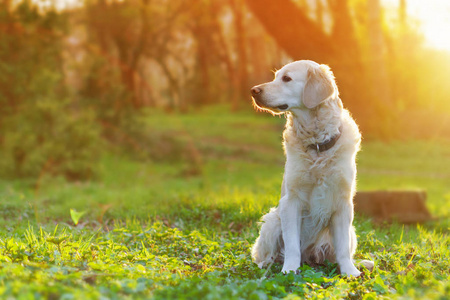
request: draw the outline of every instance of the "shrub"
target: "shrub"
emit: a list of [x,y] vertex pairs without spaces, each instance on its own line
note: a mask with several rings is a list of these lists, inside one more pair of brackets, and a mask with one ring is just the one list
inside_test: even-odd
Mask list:
[[95,123],[95,115],[84,106],[76,104],[74,100],[69,98],[64,82],[62,54],[64,30],[64,16],[51,12],[41,12],[27,0],[14,7],[0,7],[0,42],[0,158],[0,175],[4,177],[35,177],[45,173],[62,175],[70,179],[82,179],[94,176],[94,165],[99,153],[99,131]]
[[88,111],[72,111],[68,101],[51,98],[44,98],[28,102],[22,113],[8,117],[3,120],[3,126],[9,129],[3,133],[3,138],[0,149],[1,160],[0,164],[1,176],[6,177],[36,177],[43,173],[55,175],[62,175],[71,180],[91,178],[95,173],[95,165],[100,153],[101,143],[99,131],[94,122],[94,114]]

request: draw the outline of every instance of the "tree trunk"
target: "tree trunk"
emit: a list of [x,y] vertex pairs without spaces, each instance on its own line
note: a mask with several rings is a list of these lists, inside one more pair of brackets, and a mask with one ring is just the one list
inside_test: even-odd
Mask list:
[[[330,9],[333,20],[333,25],[331,33],[331,37],[335,45],[346,53],[341,53],[331,66],[336,76],[344,104],[351,110],[353,114],[363,119],[369,118],[371,110],[371,102],[366,100],[370,99],[370,94],[367,88],[370,83],[368,80],[367,72],[361,59],[361,51],[356,36],[348,0],[328,0],[328,4]],[[365,105],[361,106],[361,99],[365,99]]]
[[328,57],[334,57],[338,56],[339,50],[335,46],[332,41],[317,24],[310,20],[304,12],[295,4],[289,0],[244,0],[253,13],[260,21],[270,35],[277,41],[278,45],[286,51],[289,56],[296,60],[301,59],[310,59],[318,61],[322,61]]
[[370,49],[370,54],[371,58],[370,63],[370,79],[374,82],[373,86],[377,89],[376,93],[379,97],[380,102],[387,104],[392,103],[390,87],[386,65],[385,54],[385,45],[383,37],[381,21],[381,9],[379,0],[370,0],[367,2],[368,18],[368,26]]
[[400,0],[399,9],[399,20],[402,27],[404,27],[406,23],[406,15],[407,7],[406,0]]
[[199,72],[199,85],[198,94],[196,95],[197,99],[194,100],[195,104],[207,104],[211,99],[210,91],[209,64],[210,48],[210,44],[209,28],[197,21],[193,27],[192,26],[192,31],[196,40],[197,48],[196,55],[197,53],[197,65]]
[[[355,60],[358,65],[361,65],[359,45],[356,39],[355,32],[349,6],[348,4],[348,0],[328,0],[329,5],[332,13],[333,21],[333,26],[332,30],[331,37],[333,41],[340,49],[344,49],[347,53],[346,57],[353,63]],[[348,61],[344,61],[343,64],[348,64]]]
[[325,29],[323,17],[324,9],[323,5],[322,0],[316,0],[316,21],[319,27],[323,30]]
[[371,91],[374,97],[374,101],[376,104],[374,112],[384,118],[382,126],[374,126],[380,136],[390,137],[396,133],[394,131],[397,126],[393,126],[393,116],[391,110],[389,109],[393,104],[390,82],[387,69],[385,55],[385,42],[383,38],[381,19],[381,8],[379,0],[368,0],[367,4],[368,18],[368,27],[370,50],[369,74],[368,78],[372,84],[371,85]]
[[250,88],[248,82],[248,72],[247,70],[248,62],[245,31],[244,20],[244,5],[243,0],[232,0],[231,5],[234,15],[234,24],[236,36],[236,45],[238,57],[237,62],[236,86],[237,90],[237,94],[234,98],[234,101],[232,105],[232,110],[237,110],[239,106],[239,102],[247,95]]

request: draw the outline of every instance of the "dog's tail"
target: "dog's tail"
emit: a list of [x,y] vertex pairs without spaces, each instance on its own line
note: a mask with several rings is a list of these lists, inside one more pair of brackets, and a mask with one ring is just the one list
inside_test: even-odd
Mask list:
[[261,224],[260,234],[252,248],[252,258],[255,263],[261,268],[275,261],[281,253],[281,250],[283,246],[282,236],[281,223],[277,208],[271,208],[270,212],[263,216]]

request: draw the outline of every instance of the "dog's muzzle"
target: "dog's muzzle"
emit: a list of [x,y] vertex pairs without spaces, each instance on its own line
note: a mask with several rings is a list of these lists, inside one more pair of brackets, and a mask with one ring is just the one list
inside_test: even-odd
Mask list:
[[257,86],[256,86],[251,89],[251,93],[255,103],[256,103],[256,105],[262,108],[264,108],[276,111],[280,111],[280,112],[285,110],[288,109],[289,106],[287,104],[283,104],[278,106],[270,106],[264,103],[265,102],[261,99],[263,94],[263,89]]
[[261,100],[261,96],[263,92],[264,91],[260,88],[255,86],[251,90],[252,98],[253,98],[255,103],[256,103],[259,107],[264,108],[268,106]]

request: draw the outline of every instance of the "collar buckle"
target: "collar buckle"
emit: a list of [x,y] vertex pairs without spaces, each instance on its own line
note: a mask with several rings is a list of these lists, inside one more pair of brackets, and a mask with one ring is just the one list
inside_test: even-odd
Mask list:
[[316,150],[316,151],[318,155],[322,152],[326,151],[332,148],[338,140],[340,138],[342,130],[342,125],[341,125],[337,134],[328,140],[325,141],[321,143],[312,144],[308,146],[308,148]]

